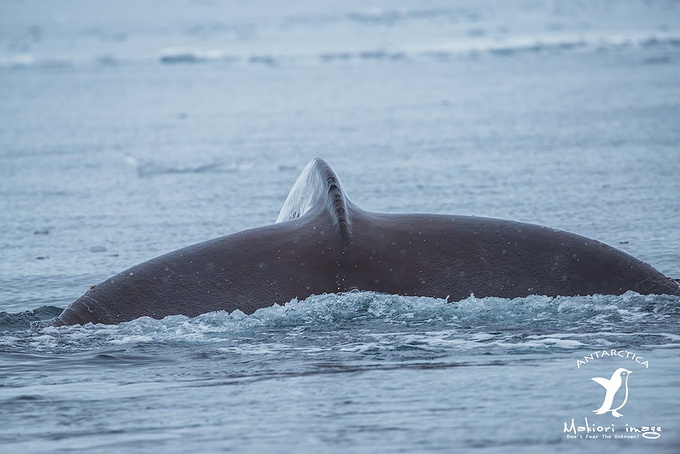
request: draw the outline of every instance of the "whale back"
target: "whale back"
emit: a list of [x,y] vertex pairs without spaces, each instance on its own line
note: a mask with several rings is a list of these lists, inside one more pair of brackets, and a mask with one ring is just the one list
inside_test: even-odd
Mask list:
[[469,296],[515,298],[531,295],[562,296],[605,294],[620,295],[630,290],[643,294],[680,295],[680,285],[642,262],[617,249],[581,236],[539,226],[498,219],[428,214],[386,214],[362,210],[349,200],[338,177],[326,162],[316,158],[304,170],[292,188],[275,223],[209,240],[168,253],[132,267],[92,287],[49,324],[118,323],[144,316],[159,318],[180,313],[190,317],[217,310],[236,311],[250,314],[261,308],[319,294],[357,290],[413,296],[426,296],[458,301]]

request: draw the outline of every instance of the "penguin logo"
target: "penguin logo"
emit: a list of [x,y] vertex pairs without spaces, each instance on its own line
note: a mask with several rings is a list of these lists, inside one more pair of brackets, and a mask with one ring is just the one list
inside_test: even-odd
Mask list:
[[[605,388],[606,392],[603,402],[599,409],[593,411],[599,415],[611,412],[614,417],[619,417],[624,416],[617,411],[624,407],[628,399],[628,380],[629,376],[632,372],[623,368],[618,368],[612,375],[610,379],[599,377],[597,377],[591,379]],[[617,395],[620,397],[617,400],[616,408],[611,408],[615,406],[614,400]],[[625,389],[621,392],[619,392],[623,384],[625,384]],[[618,404],[619,400],[622,403]]]

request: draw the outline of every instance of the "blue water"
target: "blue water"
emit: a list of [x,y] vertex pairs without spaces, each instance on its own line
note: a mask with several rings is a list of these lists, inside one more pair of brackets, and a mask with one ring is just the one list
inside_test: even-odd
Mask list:
[[[259,2],[247,5],[206,2],[63,2],[4,1],[0,6],[0,423],[0,452],[453,452],[679,452],[680,298],[638,295],[549,298],[538,296],[515,300],[469,298],[460,302],[362,293],[317,296],[261,310],[252,315],[213,313],[193,318],[141,319],[117,326],[38,328],[30,323],[53,317],[89,287],[138,262],[199,241],[273,222],[299,172],[314,156],[326,159],[339,174],[352,201],[373,211],[453,213],[505,218],[551,226],[603,241],[642,259],[670,277],[680,278],[680,84],[680,4],[671,1],[574,3],[566,1],[502,2],[345,2],[341,4]],[[610,377],[619,366],[630,370],[629,398],[619,417],[595,414],[605,391],[592,377]],[[614,425],[618,437],[631,427],[661,426],[660,438],[606,439],[596,428]],[[597,430],[571,439],[564,424],[585,425],[585,417]],[[602,350],[627,354],[597,358],[578,368],[577,361]]]

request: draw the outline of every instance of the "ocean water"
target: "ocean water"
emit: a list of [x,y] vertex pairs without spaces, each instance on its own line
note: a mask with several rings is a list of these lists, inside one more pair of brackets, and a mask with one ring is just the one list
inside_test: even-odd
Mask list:
[[[55,316],[87,288],[132,265],[185,245],[273,222],[299,172],[314,156],[326,159],[340,176],[351,200],[372,211],[450,213],[504,218],[550,226],[600,240],[646,261],[668,276],[680,279],[680,4],[676,1],[563,1],[291,2],[134,1],[105,2],[5,0],[0,7],[0,452],[79,452],[480,452],[485,453],[680,452],[680,298],[667,296],[531,297],[513,300],[469,297],[461,302],[365,293],[319,295],[245,314],[216,312],[195,317],[144,318],[116,326],[91,325],[41,329],[35,322]],[[592,378],[612,378],[620,367],[631,372],[614,400],[622,416],[594,413],[602,405],[606,390]]]

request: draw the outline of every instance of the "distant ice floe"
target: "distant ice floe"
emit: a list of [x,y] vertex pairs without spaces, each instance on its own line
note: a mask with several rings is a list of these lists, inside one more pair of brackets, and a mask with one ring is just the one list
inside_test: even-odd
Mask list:
[[0,55],[0,69],[7,69],[30,68],[36,67],[43,68],[57,68],[74,66],[75,61],[68,59],[55,57],[53,58],[41,59],[30,53],[20,53],[18,54]]
[[0,55],[0,69],[8,69],[32,67],[107,66],[130,64],[161,64],[165,65],[217,63],[239,65],[258,65],[272,67],[284,65],[355,62],[383,62],[425,59],[447,60],[481,55],[500,56],[512,56],[530,53],[557,53],[584,50],[613,50],[629,48],[647,48],[680,47],[680,36],[668,34],[627,35],[574,35],[504,38],[497,38],[477,33],[470,38],[424,46],[409,46],[398,48],[377,48],[326,50],[304,53],[272,53],[230,54],[221,49],[202,49],[191,47],[167,47],[160,50],[155,56],[131,58],[113,55],[99,55],[90,59],[40,58],[28,53]]
[[20,54],[9,55],[11,56],[0,57],[0,67],[26,66],[34,65],[36,61],[35,57],[31,54],[27,53],[18,53]]
[[410,49],[406,54],[410,56],[428,56],[439,57],[446,56],[450,57],[485,54],[505,56],[510,56],[515,54],[528,53],[570,51],[581,49],[611,50],[632,47],[643,47],[680,46],[680,37],[670,36],[640,36],[636,37],[628,36],[576,36],[542,37],[538,38],[528,37],[521,37],[501,40],[489,38],[455,42],[434,46]]
[[160,62],[166,64],[191,63],[196,63],[210,61],[223,60],[225,59],[225,55],[223,51],[216,49],[204,51],[199,49],[187,47],[170,47],[162,49],[159,53],[158,56]]
[[500,40],[491,38],[481,39],[476,35],[476,39],[464,40],[433,46],[414,47],[389,49],[384,48],[372,49],[329,51],[304,54],[261,54],[245,56],[229,55],[219,50],[203,51],[196,49],[176,48],[172,52],[165,50],[160,53],[160,61],[165,64],[184,63],[224,62],[246,64],[263,64],[269,66],[288,64],[308,64],[316,62],[326,63],[360,61],[398,61],[408,59],[415,60],[423,58],[450,59],[475,55],[510,56],[528,53],[549,53],[574,51],[580,49],[613,50],[621,48],[638,47],[646,48],[667,46],[680,47],[680,37],[668,35],[630,36],[569,36],[533,38],[527,37]]
[[101,65],[111,65],[117,63],[113,57],[109,56],[101,56],[91,59],[79,59],[57,56],[45,58],[41,58],[29,53],[0,55],[0,70],[8,69],[38,68],[43,69],[47,68],[51,69],[68,68],[80,66]]
[[490,38],[481,39],[476,35],[477,39],[459,41],[433,46],[388,49],[384,48],[372,49],[330,51],[304,54],[260,54],[247,56],[229,55],[219,50],[203,51],[196,49],[177,48],[170,52],[166,49],[160,53],[160,61],[167,64],[180,63],[225,62],[247,64],[264,64],[268,66],[275,66],[285,64],[307,64],[317,62],[327,63],[357,61],[396,61],[408,59],[414,60],[423,58],[450,59],[475,55],[509,56],[527,53],[539,53],[566,52],[581,49],[614,50],[619,48],[638,47],[656,47],[669,46],[680,47],[680,37],[667,35],[633,36],[568,36],[535,38],[529,37],[499,40]]

